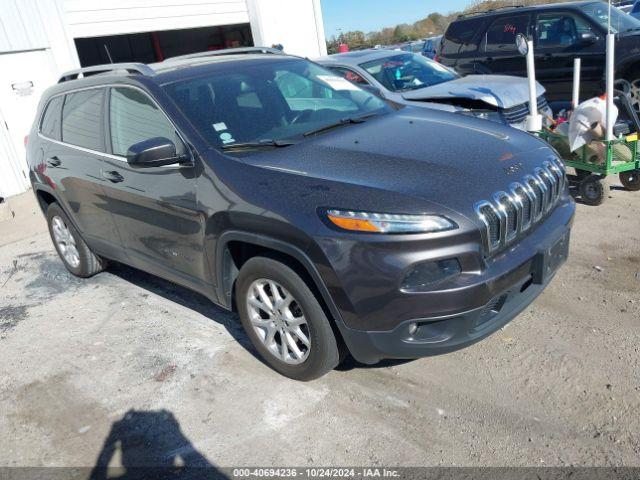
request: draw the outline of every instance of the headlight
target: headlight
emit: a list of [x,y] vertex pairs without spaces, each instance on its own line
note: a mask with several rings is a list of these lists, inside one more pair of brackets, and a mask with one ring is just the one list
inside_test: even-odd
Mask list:
[[436,215],[413,215],[378,213],[336,210],[333,209],[326,212],[328,219],[335,225],[343,229],[351,231],[378,233],[431,233],[444,231],[459,228],[456,223],[442,216]]
[[469,116],[500,123],[504,123],[503,122],[501,115],[497,112],[493,110],[479,110],[466,110],[458,112],[458,113]]

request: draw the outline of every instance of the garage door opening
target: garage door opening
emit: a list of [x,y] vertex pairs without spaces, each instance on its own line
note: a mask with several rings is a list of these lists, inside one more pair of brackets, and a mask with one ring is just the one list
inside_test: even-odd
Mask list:
[[233,48],[254,45],[249,23],[243,24],[152,32],[74,39],[81,66],[85,67],[102,64],[126,62],[154,63],[175,56],[225,48]]

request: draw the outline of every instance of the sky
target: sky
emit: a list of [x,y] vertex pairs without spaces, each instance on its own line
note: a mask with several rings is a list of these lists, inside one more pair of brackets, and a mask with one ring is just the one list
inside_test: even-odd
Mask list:
[[339,33],[339,28],[343,31],[360,30],[366,33],[386,27],[394,26],[400,23],[412,23],[425,17],[434,12],[438,12],[444,14],[461,10],[470,4],[472,0],[321,0],[325,29],[325,33],[328,38]]

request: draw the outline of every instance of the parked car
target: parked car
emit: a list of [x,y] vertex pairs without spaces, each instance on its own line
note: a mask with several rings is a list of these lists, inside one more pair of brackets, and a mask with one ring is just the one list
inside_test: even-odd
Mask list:
[[440,43],[442,39],[442,35],[426,39],[423,45],[422,51],[422,55],[432,60],[437,60],[437,54]]
[[420,41],[416,41],[410,42],[402,45],[400,49],[403,51],[414,53],[419,53],[422,51],[424,44],[424,40]]
[[[606,39],[608,19],[608,4],[598,1],[578,2],[500,9],[484,13],[461,16],[448,27],[439,50],[439,58],[441,62],[462,74],[501,74],[526,76],[526,62],[516,49],[515,38],[520,33],[533,36],[535,45],[537,78],[547,90],[547,97],[550,102],[570,102],[573,82],[573,58],[578,57],[582,58],[581,98],[589,98],[602,94],[605,90]],[[637,51],[640,40],[640,21],[612,7],[612,26],[616,34],[616,72],[618,76],[631,82],[635,108],[640,109],[640,56]]]
[[[320,64],[358,85],[397,105],[410,105],[459,113],[510,125],[515,128],[524,129],[526,116],[530,113],[528,83],[526,79],[515,77],[492,75],[471,75],[463,77],[451,69],[417,54],[385,50],[366,50],[328,56],[315,60]],[[537,101],[539,109],[550,117],[552,112],[547,104],[544,88],[538,84]]]
[[69,72],[44,94],[26,147],[31,181],[57,251],[66,268],[77,277],[89,277],[101,271],[113,259],[193,289],[225,309],[235,310],[257,352],[278,372],[294,379],[309,380],[331,371],[349,351],[360,362],[371,364],[385,358],[414,358],[451,351],[476,342],[505,325],[543,291],[566,258],[575,206],[567,190],[564,168],[553,149],[537,138],[501,125],[446,112],[408,107],[394,111],[384,101],[305,59],[278,54],[209,52],[203,56],[171,60],[156,64],[111,64]]

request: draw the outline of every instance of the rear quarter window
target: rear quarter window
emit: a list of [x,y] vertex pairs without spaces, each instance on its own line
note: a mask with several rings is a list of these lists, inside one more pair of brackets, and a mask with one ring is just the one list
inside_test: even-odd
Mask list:
[[441,55],[454,55],[459,53],[477,51],[481,32],[484,22],[482,18],[472,18],[455,21],[451,24],[442,40],[442,46]]
[[44,136],[50,139],[57,140],[61,140],[61,126],[62,112],[61,112],[64,96],[58,96],[51,99],[46,106],[39,127],[40,133]]
[[104,152],[104,137],[102,125],[102,109],[104,94],[104,88],[94,88],[91,89],[68,93],[65,97],[62,113],[62,141],[69,144],[101,152]]

